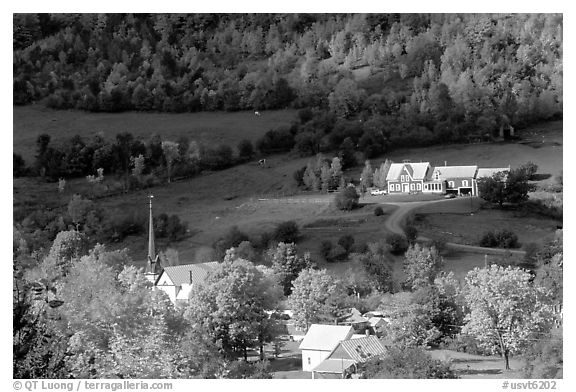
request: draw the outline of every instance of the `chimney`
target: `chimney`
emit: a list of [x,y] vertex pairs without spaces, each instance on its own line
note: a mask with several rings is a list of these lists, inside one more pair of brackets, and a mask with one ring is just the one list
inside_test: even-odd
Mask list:
[[447,161],[444,161],[444,166],[447,166]]

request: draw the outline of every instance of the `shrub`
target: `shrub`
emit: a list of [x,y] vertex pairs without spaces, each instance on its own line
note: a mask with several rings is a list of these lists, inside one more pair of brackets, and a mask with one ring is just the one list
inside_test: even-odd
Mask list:
[[355,242],[354,238],[352,235],[348,234],[349,235],[344,235],[340,237],[337,243],[344,249],[346,253],[350,253]]
[[280,242],[289,243],[293,243],[297,242],[300,233],[298,226],[295,221],[287,221],[279,224],[276,228],[273,236],[274,240]]
[[502,230],[497,232],[493,231],[489,231],[483,234],[483,235],[478,244],[483,247],[500,248],[517,248],[519,245],[518,241],[518,237],[512,232],[508,230]]
[[320,245],[320,252],[325,259],[328,259],[328,257],[332,249],[333,245],[331,241],[329,240],[323,240]]
[[284,129],[270,130],[263,136],[256,141],[256,146],[259,151],[263,153],[267,153],[282,152],[291,150],[294,145],[294,137],[288,128],[282,128]]
[[296,182],[298,187],[302,187],[304,186],[304,182],[303,178],[307,167],[305,166],[297,170],[293,173],[293,178],[294,178]]
[[407,240],[409,244],[413,244],[416,241],[418,233],[416,228],[415,227],[411,225],[407,225],[404,229],[404,233]]
[[528,163],[521,165],[520,169],[524,171],[528,179],[532,180],[533,179],[535,174],[537,173],[538,167],[535,163],[531,162],[526,162]]
[[224,256],[226,251],[227,250],[233,247],[237,247],[241,243],[245,241],[249,241],[248,235],[243,232],[236,226],[232,226],[225,234],[225,235],[218,240],[212,245],[216,253],[216,257],[221,260]]
[[254,155],[254,149],[252,144],[250,140],[247,139],[241,140],[238,145],[238,158],[242,161],[247,161],[251,159]]
[[405,253],[408,248],[408,242],[406,238],[402,235],[393,233],[386,236],[386,242],[388,245],[391,253],[396,255]]
[[331,248],[331,249],[327,257],[327,261],[330,262],[341,261],[345,259],[348,254],[348,252],[340,245],[338,244]]
[[382,207],[376,207],[374,210],[374,215],[377,216],[382,216],[384,213]]
[[25,175],[26,171],[26,168],[24,159],[18,154],[13,153],[13,177],[19,177]]
[[355,188],[350,186],[338,192],[335,199],[336,207],[341,210],[347,210],[349,211],[357,207],[358,205],[359,196]]

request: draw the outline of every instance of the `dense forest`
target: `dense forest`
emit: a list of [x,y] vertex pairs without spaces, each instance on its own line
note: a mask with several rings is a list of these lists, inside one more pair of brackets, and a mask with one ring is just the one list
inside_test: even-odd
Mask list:
[[291,130],[292,134],[312,146],[312,153],[329,149],[349,136],[356,144],[363,136],[366,143],[390,146],[452,142],[496,132],[502,126],[521,127],[529,123],[562,116],[562,16],[552,14],[503,15],[471,14],[140,14],[14,14],[14,103],[20,105],[40,101],[51,108],[96,111],[162,111],[171,112],[260,110],[290,107],[311,109],[302,126]]

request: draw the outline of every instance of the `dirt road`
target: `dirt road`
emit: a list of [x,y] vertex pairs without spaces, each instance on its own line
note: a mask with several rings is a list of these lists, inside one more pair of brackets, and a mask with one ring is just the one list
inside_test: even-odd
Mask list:
[[[443,199],[439,200],[410,202],[393,202],[383,203],[381,204],[396,205],[398,208],[392,212],[384,224],[388,231],[399,234],[403,234],[403,224],[410,212],[421,206],[433,203],[449,203],[456,199]],[[525,252],[521,250],[490,248],[468,245],[452,243],[446,243],[446,247],[457,250],[485,254],[504,254],[508,252],[512,254],[523,256]],[[429,239],[420,235],[418,239],[422,241],[427,241]]]

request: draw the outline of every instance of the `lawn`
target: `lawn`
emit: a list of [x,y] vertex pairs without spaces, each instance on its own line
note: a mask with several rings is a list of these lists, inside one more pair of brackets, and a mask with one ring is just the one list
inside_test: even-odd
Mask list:
[[452,368],[459,377],[463,379],[519,379],[523,378],[522,368],[523,363],[519,358],[510,357],[510,370],[505,370],[503,359],[498,356],[483,356],[449,350],[432,350],[428,353],[435,359],[449,362]]
[[119,132],[129,132],[141,140],[146,140],[156,132],[165,140],[175,140],[183,134],[191,139],[211,145],[223,143],[235,147],[240,140],[248,139],[253,141],[271,129],[290,124],[296,117],[296,110],[262,111],[260,116],[256,116],[253,111],[227,112],[168,113],[133,112],[113,113],[93,113],[69,110],[52,110],[39,105],[29,105],[25,106],[13,106],[13,148],[15,153],[21,154],[28,164],[32,162],[35,152],[36,138],[45,132],[51,136],[54,143],[59,143],[77,134],[86,139],[101,132],[108,138],[112,138]]
[[417,213],[414,221],[420,235],[430,238],[441,237],[450,239],[450,242],[478,246],[480,238],[488,231],[499,230],[510,230],[518,236],[520,244],[525,245],[531,243],[541,244],[553,237],[558,225],[563,223],[559,221],[535,215],[522,216],[513,211],[494,209],[481,209],[472,215],[468,212],[462,213]]

